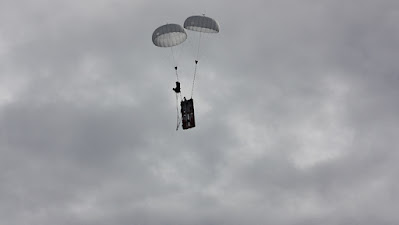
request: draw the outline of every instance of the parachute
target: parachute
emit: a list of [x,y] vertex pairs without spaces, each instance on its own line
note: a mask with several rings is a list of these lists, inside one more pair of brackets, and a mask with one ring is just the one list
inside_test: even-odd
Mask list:
[[201,42],[201,39],[202,33],[218,33],[219,31],[219,26],[217,22],[213,19],[204,15],[200,16],[196,15],[197,16],[191,16],[186,19],[184,23],[184,28],[192,31],[199,32],[199,35],[197,47],[196,57],[194,61],[195,63],[194,73],[193,80],[191,95],[191,99],[192,98],[194,90],[194,84],[197,72],[197,70],[199,59],[199,54]]
[[181,25],[175,24],[167,24],[157,28],[153,33],[152,38],[153,44],[159,47],[172,47],[178,45],[182,43],[187,39],[187,35],[184,29]]
[[191,16],[186,19],[184,23],[184,28],[194,31],[208,33],[218,33],[219,31],[219,26],[217,22],[214,19],[207,17],[203,15],[204,16]]
[[[155,46],[165,48],[170,48],[172,52],[173,58],[175,58],[173,54],[173,47],[181,44],[187,39],[187,35],[184,29],[181,25],[177,24],[168,24],[161,26],[156,29],[155,30],[152,35],[152,41]],[[177,65],[175,65],[176,75],[178,80],[177,68]]]
[[184,23],[184,28],[178,24],[167,24],[159,27],[153,32],[152,39],[153,44],[158,47],[167,48],[171,48],[172,54],[174,54],[173,47],[182,44],[186,40],[188,36],[185,29],[196,32],[199,32],[199,36],[195,61],[194,75],[193,80],[191,92],[191,97],[188,101],[184,96],[184,101],[182,98],[177,65],[175,65],[175,69],[177,81],[176,82],[176,87],[172,89],[176,94],[176,100],[177,122],[176,130],[180,127],[179,109],[179,105],[178,103],[180,95],[180,101],[182,126],[184,130],[195,127],[193,96],[194,88],[195,78],[197,74],[197,68],[199,60],[199,53],[201,41],[201,37],[202,33],[219,33],[219,26],[217,22],[213,19],[203,15],[201,16],[191,16],[186,19]]
[[[175,24],[167,24],[157,28],[153,33],[152,37],[152,41],[155,46],[165,48],[171,48],[173,59],[175,58],[174,56],[173,47],[181,44],[187,39],[187,35],[184,29],[181,25]],[[173,88],[176,94],[176,100],[177,122],[176,129],[177,131],[180,124],[179,121],[180,120],[179,115],[179,107],[178,109],[179,95],[181,100],[181,95],[179,78],[178,73],[178,68],[176,64],[175,64],[176,82],[176,88]]]

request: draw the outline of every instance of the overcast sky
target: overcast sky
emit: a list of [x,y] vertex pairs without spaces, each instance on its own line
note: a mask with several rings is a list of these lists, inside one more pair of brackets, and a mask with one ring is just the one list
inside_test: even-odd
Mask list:
[[[399,25],[399,2],[395,0],[254,0],[242,1],[220,0],[185,1],[107,0],[0,0],[0,224],[17,225],[239,225],[247,224],[310,225],[360,224],[365,225],[399,225]],[[176,78],[170,50],[154,46],[150,37],[156,28],[167,23],[183,24],[187,16],[204,14],[220,22],[220,34],[202,36],[199,65],[194,95],[197,125],[194,129],[176,131],[176,105],[173,89]],[[189,97],[192,80],[197,33],[188,31],[188,40],[175,51],[184,96]]]

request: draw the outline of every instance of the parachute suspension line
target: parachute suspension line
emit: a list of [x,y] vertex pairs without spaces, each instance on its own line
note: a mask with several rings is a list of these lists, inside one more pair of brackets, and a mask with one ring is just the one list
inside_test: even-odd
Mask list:
[[201,41],[202,32],[199,32],[199,37],[197,49],[196,59],[198,62],[199,58],[199,53]]
[[199,60],[199,53],[201,41],[201,38],[202,32],[199,32],[199,38],[198,42],[197,53],[195,61],[195,66],[193,80],[192,84],[191,99],[193,96],[194,88],[196,75],[197,73],[197,68]]
[[170,48],[172,53],[173,63],[176,69],[177,65],[177,64],[174,52],[173,47],[173,46]]
[[191,98],[192,100],[194,90],[195,82],[196,75],[197,71],[197,68],[198,60],[195,60],[195,66],[193,79],[192,86],[191,94]]

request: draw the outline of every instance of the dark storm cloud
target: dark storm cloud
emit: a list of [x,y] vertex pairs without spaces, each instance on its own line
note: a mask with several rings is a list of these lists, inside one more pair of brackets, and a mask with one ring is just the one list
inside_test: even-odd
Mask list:
[[[398,105],[396,100],[398,81],[398,30],[396,24],[399,6],[395,1],[270,1],[226,2],[222,1],[182,2],[109,1],[79,2],[70,1],[2,2],[0,6],[1,111],[0,192],[0,221],[5,224],[292,224],[396,224],[399,220],[397,214],[398,162]],[[150,38],[154,29],[166,23],[182,23],[188,15],[205,13],[219,21],[221,32],[216,35],[204,35],[200,55],[199,73],[194,95],[197,125],[196,129],[175,132],[176,107],[172,90],[175,77],[168,50],[154,47]],[[179,53],[178,61],[184,96],[189,93],[196,39],[190,32],[189,39]]]

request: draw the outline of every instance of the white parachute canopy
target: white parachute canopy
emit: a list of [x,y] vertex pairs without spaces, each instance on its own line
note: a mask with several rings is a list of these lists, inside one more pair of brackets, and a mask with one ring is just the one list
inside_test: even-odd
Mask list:
[[182,43],[187,39],[187,35],[184,29],[181,25],[175,24],[167,24],[157,28],[153,33],[152,38],[153,44],[159,47],[172,47],[178,45]]
[[184,28],[194,31],[206,33],[218,33],[219,31],[219,26],[217,22],[213,19],[205,16],[191,16],[186,19],[184,23]]

